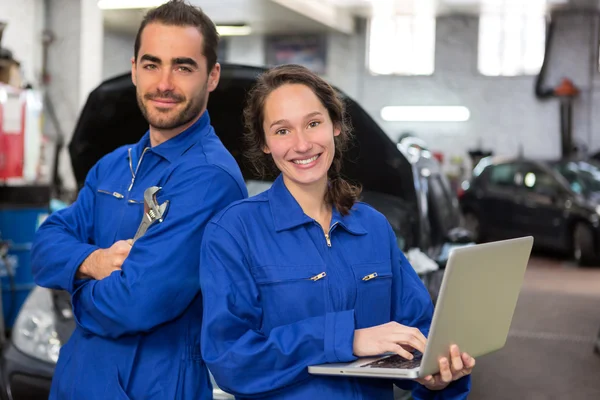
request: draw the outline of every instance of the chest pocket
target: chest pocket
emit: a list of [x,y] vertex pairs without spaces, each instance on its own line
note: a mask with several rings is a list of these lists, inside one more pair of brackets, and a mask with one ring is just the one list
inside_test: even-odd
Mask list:
[[95,205],[94,209],[95,217],[95,232],[96,244],[102,247],[109,247],[114,243],[121,221],[123,215],[126,202],[124,192],[115,185],[114,187],[104,185],[99,187],[95,194]]
[[103,243],[99,244],[102,247],[110,247],[115,241],[120,240],[131,239],[135,233],[142,217],[143,209],[143,199],[132,198],[126,199],[124,190],[110,190],[102,186],[96,193],[96,205],[95,209],[96,215],[96,237]]
[[126,202],[125,211],[120,228],[118,233],[119,239],[124,239],[122,238],[130,239],[134,236],[142,220],[142,216],[144,211],[144,200],[139,196],[128,199]]
[[355,315],[357,328],[362,328],[369,327],[389,322],[391,315],[392,275],[390,260],[382,262],[359,264],[355,264],[351,266],[356,280],[357,293],[355,309]]
[[258,287],[263,308],[263,331],[268,332],[275,327],[295,322],[300,320],[325,314],[325,292],[327,276],[324,265],[309,265],[307,266],[268,266],[252,267],[251,272]]

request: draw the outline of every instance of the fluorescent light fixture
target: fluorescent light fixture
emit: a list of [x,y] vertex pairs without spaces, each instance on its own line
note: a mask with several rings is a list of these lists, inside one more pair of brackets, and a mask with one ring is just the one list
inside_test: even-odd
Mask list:
[[98,0],[98,7],[103,10],[116,9],[135,9],[152,8],[157,7],[167,2],[167,0]]
[[219,35],[224,36],[237,36],[250,35],[252,31],[251,27],[247,25],[217,25],[216,27]]
[[[98,0],[98,7],[103,10],[135,9],[155,8],[167,2],[169,0]],[[220,36],[237,36],[250,35],[252,31],[250,26],[241,24],[234,24],[230,25],[217,25],[216,28]]]
[[461,106],[387,106],[381,109],[381,116],[385,121],[420,122],[463,122],[469,120],[470,116],[470,112],[468,108]]

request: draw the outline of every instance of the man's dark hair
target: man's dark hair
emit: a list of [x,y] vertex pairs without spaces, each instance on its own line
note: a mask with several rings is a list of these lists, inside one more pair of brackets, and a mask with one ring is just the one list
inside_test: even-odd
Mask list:
[[196,27],[203,36],[203,54],[207,60],[207,69],[209,73],[217,62],[217,49],[219,42],[219,35],[213,22],[200,8],[188,4],[183,0],[170,0],[170,1],[156,8],[149,11],[145,16],[140,26],[135,39],[134,52],[135,61],[137,62],[138,54],[141,44],[141,36],[144,29],[149,23],[158,23],[166,25],[183,27],[188,26]]

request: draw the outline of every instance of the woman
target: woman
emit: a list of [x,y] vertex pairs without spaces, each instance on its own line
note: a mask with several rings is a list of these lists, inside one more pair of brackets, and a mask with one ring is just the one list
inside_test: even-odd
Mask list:
[[384,216],[369,206],[356,201],[360,191],[340,177],[342,154],[350,136],[342,103],[330,85],[304,67],[286,64],[263,74],[250,94],[245,113],[249,157],[262,174],[274,166],[280,173],[270,189],[252,198],[235,203],[214,218],[206,229],[201,252],[201,282],[204,304],[202,354],[220,387],[241,399],[393,399],[393,383],[412,391],[414,398],[466,398],[470,385],[469,375],[475,360],[453,347],[451,357],[440,361],[440,374],[413,382],[309,375],[308,365],[330,362],[348,362],[360,357],[392,352],[412,359],[411,349],[424,350],[433,309],[428,293],[407,260],[398,249],[393,231]]

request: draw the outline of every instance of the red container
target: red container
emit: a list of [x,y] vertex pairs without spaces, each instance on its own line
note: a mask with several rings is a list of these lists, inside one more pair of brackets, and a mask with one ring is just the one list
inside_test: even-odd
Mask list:
[[22,90],[6,85],[0,84],[0,181],[11,179],[18,179],[23,178],[24,170],[25,146],[26,97]]

